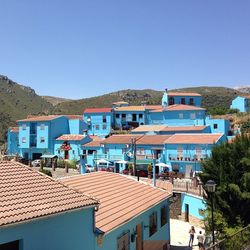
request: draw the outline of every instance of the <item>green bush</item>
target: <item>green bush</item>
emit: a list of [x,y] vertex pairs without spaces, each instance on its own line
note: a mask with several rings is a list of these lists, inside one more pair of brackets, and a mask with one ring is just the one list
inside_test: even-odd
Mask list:
[[57,162],[57,167],[62,168],[66,167],[65,166],[65,161],[62,159],[58,159]]
[[50,170],[42,169],[39,170],[39,171],[51,177],[52,177],[52,174]]

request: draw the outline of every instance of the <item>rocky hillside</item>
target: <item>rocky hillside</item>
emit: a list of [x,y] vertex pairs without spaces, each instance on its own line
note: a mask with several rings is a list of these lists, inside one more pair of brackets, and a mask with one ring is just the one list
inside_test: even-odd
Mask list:
[[35,93],[35,91],[29,87],[24,86],[17,83],[11,80],[7,76],[0,75],[0,143],[4,141],[7,129],[10,126],[15,125],[15,120],[26,117],[29,114],[35,114],[48,113],[52,107],[52,105]]

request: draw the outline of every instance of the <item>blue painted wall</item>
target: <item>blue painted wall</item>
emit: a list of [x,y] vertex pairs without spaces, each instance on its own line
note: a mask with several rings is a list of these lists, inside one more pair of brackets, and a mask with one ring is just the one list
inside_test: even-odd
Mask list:
[[237,109],[241,112],[249,112],[250,110],[250,100],[249,98],[241,97],[243,96],[239,96],[237,97],[233,100],[231,106],[229,107],[233,109]]
[[19,137],[18,132],[13,131],[12,132],[10,128],[8,129],[7,140],[7,153],[10,155],[14,155],[19,154],[19,150],[18,146],[19,142]]
[[211,133],[222,133],[226,135],[226,137],[229,133],[230,129],[230,124],[229,120],[223,119],[213,119],[209,117],[206,117],[206,121],[205,119],[206,125],[209,125],[211,130]]
[[[170,91],[168,94],[169,102],[170,105],[171,103],[171,99],[170,101],[171,97],[174,101],[174,104],[180,104],[191,105],[199,107],[201,106],[202,98],[201,96],[191,96],[187,94],[188,95],[182,96],[176,96],[178,95],[172,96]],[[191,103],[191,99],[193,99],[193,104]],[[185,103],[183,103],[183,99],[182,101],[183,98]]]
[[10,226],[2,227],[0,229],[0,244],[2,244],[17,240],[22,240],[22,245],[21,250],[67,250],[71,249],[78,250],[92,250],[95,246],[95,237],[93,231],[93,208],[88,208],[77,211],[70,211],[61,215],[52,216],[31,221],[27,223],[22,223]]
[[199,219],[204,219],[204,216],[198,212],[200,211],[198,210],[204,210],[206,209],[206,205],[202,197],[196,196],[190,194],[184,193],[181,194],[182,214],[183,213],[185,213],[185,204],[188,204],[189,206],[189,214]]
[[[132,233],[136,230],[136,225],[142,223],[143,233],[143,240],[164,240],[169,241],[170,239],[170,234],[169,211],[169,207],[168,207],[167,220],[168,223],[161,227],[160,222],[160,211],[162,206],[166,204],[168,206],[168,202],[169,201],[163,201],[157,205],[141,214],[135,218],[116,229],[104,235],[103,244],[102,246],[98,246],[96,243],[96,250],[117,250],[117,238],[121,236],[124,232],[130,231],[130,235]],[[150,237],[149,236],[149,228],[147,227],[149,224],[149,217],[153,212],[157,212],[157,232]],[[132,250],[136,249],[136,242],[137,241],[133,242],[130,241],[130,248],[128,249]],[[145,228],[143,227],[146,226]]]

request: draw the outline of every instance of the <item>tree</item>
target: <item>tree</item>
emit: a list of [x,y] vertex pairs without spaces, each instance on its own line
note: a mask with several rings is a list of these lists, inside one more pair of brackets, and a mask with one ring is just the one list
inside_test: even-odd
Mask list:
[[[243,226],[250,224],[250,215],[249,211],[250,205],[250,137],[246,135],[243,135],[233,140],[231,143],[225,143],[216,147],[212,150],[212,154],[210,158],[203,162],[202,166],[203,168],[203,172],[200,176],[201,180],[204,184],[211,179],[215,181],[217,185],[215,194],[214,195],[215,213],[217,218],[220,218],[215,221],[216,230],[224,234],[227,229],[225,225],[229,228],[233,228]],[[210,197],[205,197],[208,207],[207,224],[209,228],[210,216]]]
[[241,133],[250,133],[250,119],[248,120],[242,124],[241,129]]

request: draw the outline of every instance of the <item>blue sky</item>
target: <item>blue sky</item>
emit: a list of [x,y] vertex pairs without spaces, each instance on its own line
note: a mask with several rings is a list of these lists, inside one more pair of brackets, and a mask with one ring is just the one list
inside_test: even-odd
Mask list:
[[230,87],[250,84],[250,0],[244,0],[142,0],[34,0],[0,0],[0,73],[16,81],[30,86],[35,89],[38,94],[66,97],[74,99],[98,95],[121,89],[135,88],[140,89],[150,88],[154,89],[175,88],[205,85]]

